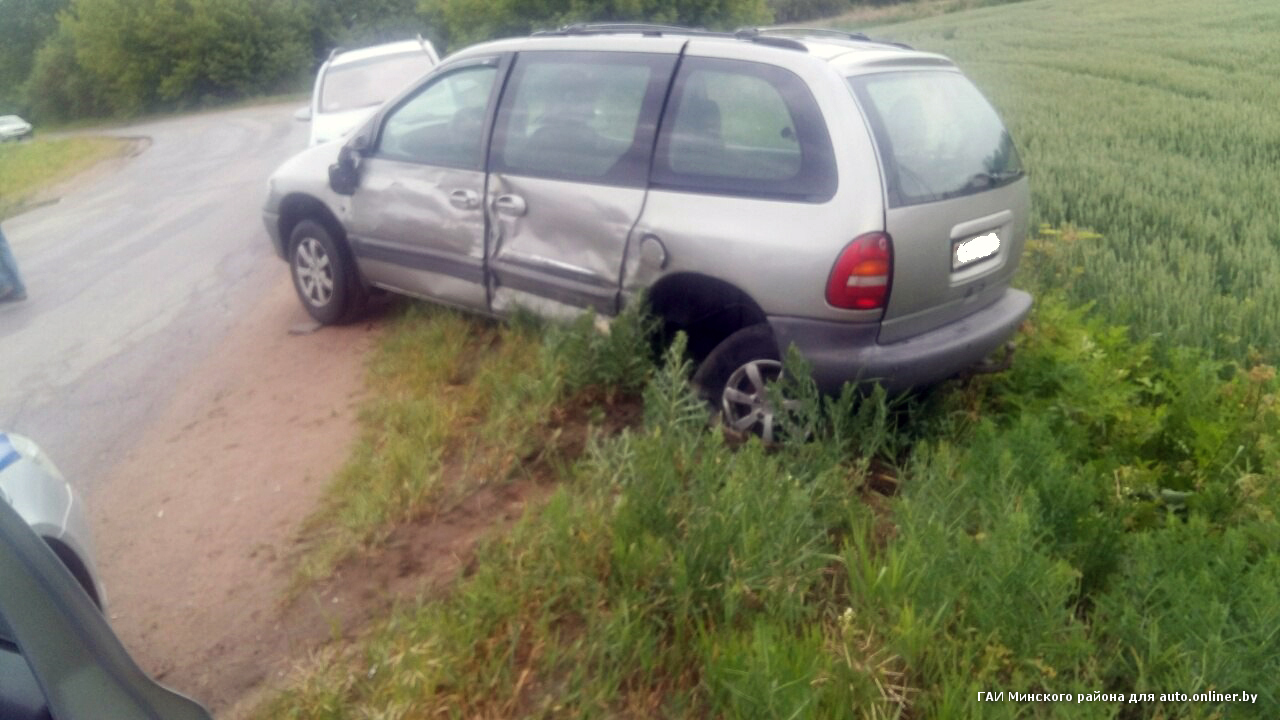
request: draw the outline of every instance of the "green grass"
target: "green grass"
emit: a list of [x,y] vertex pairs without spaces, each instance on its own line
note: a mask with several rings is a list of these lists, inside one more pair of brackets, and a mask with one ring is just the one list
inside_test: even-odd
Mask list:
[[368,381],[371,398],[360,411],[361,435],[349,458],[326,491],[319,510],[304,523],[305,549],[299,560],[293,589],[329,575],[337,564],[360,549],[376,544],[397,525],[448,508],[486,483],[507,483],[530,475],[532,466],[559,463],[559,433],[571,405],[589,388],[606,384],[624,394],[630,389],[623,376],[643,377],[649,360],[632,352],[639,327],[633,314],[619,317],[608,336],[597,333],[587,320],[569,328],[546,328],[526,318],[510,327],[436,306],[413,304],[397,317],[369,363]]
[[123,154],[129,146],[129,141],[103,137],[75,137],[56,139],[39,138],[28,142],[0,144],[0,219],[15,214],[43,191],[106,159]]
[[[684,382],[689,370],[676,347],[656,375],[639,364],[605,382],[647,379],[643,428],[595,438],[578,462],[559,465],[560,486],[546,505],[528,513],[510,534],[493,538],[452,596],[403,607],[359,643],[314,657],[258,716],[288,718],[449,717],[1117,717],[1268,717],[1279,702],[1272,679],[1280,669],[1280,608],[1272,600],[1280,590],[1280,452],[1275,373],[1269,366],[1235,367],[1190,353],[1171,363],[1155,363],[1148,347],[1044,290],[1011,372],[946,387],[907,403],[853,396],[819,400],[811,385],[799,382],[790,392],[805,400],[794,419],[814,432],[769,449],[754,440],[738,446],[706,428],[706,411]],[[1258,704],[1233,706],[1157,699],[1149,703],[981,704],[978,691],[1079,693],[1195,693],[1209,690],[1260,693]],[[606,358],[573,350],[593,337],[580,331],[573,342],[542,342],[538,357]],[[887,499],[869,489],[891,467],[904,491]],[[564,377],[577,364],[547,360]],[[616,352],[640,343],[604,342]],[[407,317],[415,330],[435,323]],[[408,324],[386,340],[395,346]]]
[[993,101],[1013,131],[1031,178],[1035,217],[1053,225],[1068,223],[1097,229],[1106,241],[1079,244],[1072,253],[1080,272],[1068,289],[1072,300],[1104,303],[1108,316],[1164,347],[1193,346],[1210,349],[1223,357],[1241,357],[1250,346],[1276,359],[1274,338],[1280,336],[1280,232],[1280,114],[1280,86],[1273,80],[1280,72],[1280,5],[1268,0],[1114,2],[1110,0],[1033,0],[902,23],[875,32],[953,57]]
[[[796,26],[807,27],[835,25],[844,28],[858,30],[970,10],[975,8],[1019,2],[1025,0],[909,0],[902,2],[879,4],[856,4],[848,11],[834,17],[791,23]],[[892,32],[881,29],[874,37],[886,37]]]

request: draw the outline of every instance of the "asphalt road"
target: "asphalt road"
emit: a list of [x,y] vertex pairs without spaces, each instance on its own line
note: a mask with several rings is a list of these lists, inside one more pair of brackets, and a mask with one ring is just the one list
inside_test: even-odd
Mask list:
[[274,105],[182,117],[108,130],[104,134],[150,139],[137,156],[96,171],[56,202],[7,220],[3,226],[18,261],[30,299],[24,303],[0,304],[0,428],[26,435],[40,444],[74,484],[89,494],[151,418],[158,414],[192,365],[218,350],[220,340],[288,271],[272,252],[259,215],[269,174],[284,159],[305,147],[307,127],[291,118],[295,105]]

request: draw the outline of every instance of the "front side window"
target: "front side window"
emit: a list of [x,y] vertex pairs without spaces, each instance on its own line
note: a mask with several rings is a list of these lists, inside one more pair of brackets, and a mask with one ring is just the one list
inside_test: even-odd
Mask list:
[[484,120],[497,69],[489,65],[479,65],[461,69],[438,78],[390,112],[384,122],[378,146],[379,156],[403,161],[464,169],[480,169],[483,164]]
[[971,82],[959,73],[948,71],[912,71],[855,76],[849,80],[870,121],[885,168],[890,206],[917,205],[977,193],[1013,182],[1023,176],[1021,162],[1011,137],[994,109]]
[[832,146],[818,106],[802,80],[787,70],[759,63],[707,58],[687,58],[681,67],[659,138],[653,180],[656,187],[722,194],[758,196],[788,200],[824,202],[834,194],[836,183]]
[[519,55],[498,114],[492,169],[513,174],[623,185],[643,186],[647,172],[658,108],[675,59],[670,56],[633,53],[583,52],[530,52]]
[[433,61],[424,51],[376,58],[331,67],[327,70],[321,85],[318,104],[320,113],[340,112],[380,105],[413,82],[427,73],[433,66]]

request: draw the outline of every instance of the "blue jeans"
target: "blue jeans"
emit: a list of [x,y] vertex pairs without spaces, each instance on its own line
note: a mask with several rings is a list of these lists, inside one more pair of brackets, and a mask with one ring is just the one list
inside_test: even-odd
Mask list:
[[1,229],[0,232],[0,300],[7,298],[19,299],[26,296],[26,291],[19,274],[17,264]]

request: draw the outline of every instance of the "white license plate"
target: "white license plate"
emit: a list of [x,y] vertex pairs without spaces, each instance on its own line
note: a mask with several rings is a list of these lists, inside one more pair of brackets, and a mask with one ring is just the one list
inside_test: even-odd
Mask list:
[[956,242],[953,246],[952,259],[952,265],[953,271],[963,268],[995,256],[999,251],[1001,244],[1000,238],[993,231],[979,236]]

